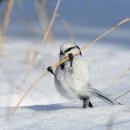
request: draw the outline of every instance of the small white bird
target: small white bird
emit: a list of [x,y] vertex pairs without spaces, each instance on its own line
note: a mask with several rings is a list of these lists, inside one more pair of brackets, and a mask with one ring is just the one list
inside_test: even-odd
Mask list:
[[[47,70],[53,74],[56,88],[61,95],[69,99],[79,99],[83,101],[83,108],[89,107],[93,107],[92,103],[89,101],[91,97],[97,97],[111,104],[121,104],[116,101],[110,98],[103,93],[91,87],[89,77],[88,67],[87,62],[83,59],[79,46],[72,42],[66,42],[61,46],[60,51],[59,57],[59,61],[62,61],[64,58],[69,57],[69,60],[60,65],[56,68],[55,73],[53,71],[51,67],[48,67]],[[75,56],[73,55],[77,52],[79,52],[79,54]]]

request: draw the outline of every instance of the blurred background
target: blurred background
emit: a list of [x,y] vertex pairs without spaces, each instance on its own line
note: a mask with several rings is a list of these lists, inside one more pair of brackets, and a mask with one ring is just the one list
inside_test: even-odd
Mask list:
[[[48,37],[48,40],[61,39],[70,39],[79,40],[77,39],[87,40],[94,39],[94,38],[105,30],[114,25],[123,19],[127,17],[130,17],[130,1],[128,0],[111,0],[107,1],[101,0],[65,0],[61,0],[56,16]],[[0,0],[0,19],[1,31],[3,30],[4,35],[7,37],[25,39],[40,39],[40,40],[44,37],[44,33],[45,33],[50,22],[57,2],[57,0]],[[129,43],[129,41],[128,37],[129,33],[125,33],[126,36],[124,40],[121,36],[120,39],[113,35],[112,37],[114,42],[119,42],[123,43],[124,41],[128,43]],[[121,26],[122,31],[120,35],[124,35],[124,31],[127,32],[130,28],[129,24],[127,24],[122,27]],[[111,38],[107,37],[109,41]]]

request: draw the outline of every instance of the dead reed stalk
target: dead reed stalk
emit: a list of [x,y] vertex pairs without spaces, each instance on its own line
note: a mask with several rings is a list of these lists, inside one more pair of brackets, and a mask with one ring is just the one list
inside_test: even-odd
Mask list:
[[14,2],[14,0],[8,0],[6,6],[3,18],[0,32],[0,54],[3,55],[3,51],[4,51],[3,47],[3,43],[4,35],[8,27],[8,25],[10,21],[11,14]]

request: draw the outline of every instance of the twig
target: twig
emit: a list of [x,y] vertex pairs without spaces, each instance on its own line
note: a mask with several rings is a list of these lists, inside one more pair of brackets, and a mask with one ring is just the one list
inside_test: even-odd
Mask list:
[[[118,27],[122,24],[126,23],[126,22],[130,21],[130,18],[127,18],[125,19],[110,29],[104,33],[100,36],[98,37],[93,41],[81,48],[81,50],[87,49],[91,46],[97,42],[95,41],[97,41],[112,31]],[[38,78],[37,79],[37,80],[33,82],[31,86],[29,86],[29,87],[25,92],[18,102],[16,106],[11,113],[12,114],[14,114],[17,109],[22,101],[25,97],[32,89],[36,84],[37,83],[44,77],[48,74],[48,71],[46,71]],[[52,65],[52,68],[54,68],[60,65],[69,59],[67,56],[66,58],[61,61],[56,63],[57,64]],[[73,55],[75,56],[79,54],[79,51],[78,51]]]

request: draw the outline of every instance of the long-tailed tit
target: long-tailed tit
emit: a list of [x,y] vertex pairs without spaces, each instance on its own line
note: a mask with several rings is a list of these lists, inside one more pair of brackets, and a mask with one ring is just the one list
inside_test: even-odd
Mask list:
[[[83,108],[89,107],[93,107],[92,103],[90,102],[90,98],[93,97],[97,97],[101,99],[110,104],[119,104],[118,102],[112,99],[103,93],[94,88],[91,87],[89,77],[88,67],[87,63],[83,58],[79,46],[72,42],[69,42],[65,43],[61,46],[59,56],[59,61],[62,61],[64,58],[69,57],[69,60],[60,65],[56,68],[55,73],[53,71],[51,67],[48,67],[47,70],[53,74],[56,88],[61,95],[69,99],[79,99],[83,101]],[[79,52],[78,55],[73,55],[77,52]]]

